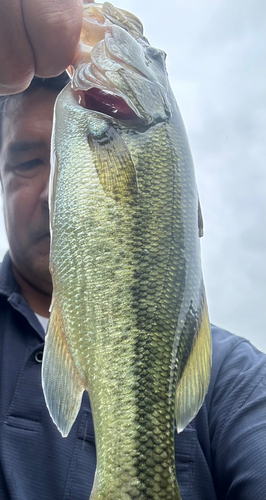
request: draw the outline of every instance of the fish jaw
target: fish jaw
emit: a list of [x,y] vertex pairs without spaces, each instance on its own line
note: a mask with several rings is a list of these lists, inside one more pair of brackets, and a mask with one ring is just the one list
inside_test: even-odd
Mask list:
[[[171,93],[165,67],[165,52],[150,46],[143,34],[141,22],[130,13],[116,9],[109,2],[102,5],[90,4],[84,10],[85,14],[80,41],[74,61],[68,69],[71,79],[73,89],[80,93],[82,102],[82,91],[97,90],[109,97],[110,102],[115,99],[124,101],[128,108],[148,126],[156,121],[167,119],[172,113]],[[115,105],[114,107],[113,118],[124,119],[124,116],[119,116],[119,110],[115,116]]]

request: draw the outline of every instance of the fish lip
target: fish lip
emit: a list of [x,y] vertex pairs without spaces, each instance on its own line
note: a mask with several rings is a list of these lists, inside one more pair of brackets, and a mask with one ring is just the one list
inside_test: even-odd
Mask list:
[[100,113],[104,115],[112,118],[116,120],[133,121],[138,120],[139,122],[140,118],[136,114],[134,110],[130,107],[124,99],[116,94],[96,87],[93,87],[87,90],[80,90],[76,91],[78,95],[78,101],[80,105],[86,109]]

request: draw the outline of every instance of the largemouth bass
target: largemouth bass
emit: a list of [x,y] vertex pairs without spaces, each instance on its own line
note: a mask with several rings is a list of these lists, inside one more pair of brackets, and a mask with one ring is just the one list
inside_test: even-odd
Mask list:
[[50,320],[45,344],[42,378],[45,397],[51,416],[63,436],[67,436],[79,411],[83,391],[88,390],[93,414],[97,453],[97,466],[91,500],[179,500],[180,495],[176,479],[174,455],[174,418],[179,433],[198,412],[207,391],[210,373],[211,359],[210,329],[201,268],[199,236],[202,232],[202,222],[191,154],[183,122],[168,82],[164,52],[150,46],[143,34],[141,22],[131,14],[104,3],[103,5],[89,4],[84,6],[84,18],[80,44],[71,72],[72,82],[57,97],[52,144],[52,162],[50,187],[51,243],[50,267],[53,281],[53,294]]

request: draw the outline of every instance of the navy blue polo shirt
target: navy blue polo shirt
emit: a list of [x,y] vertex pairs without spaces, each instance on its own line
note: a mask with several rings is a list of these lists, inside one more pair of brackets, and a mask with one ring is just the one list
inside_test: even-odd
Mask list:
[[[88,395],[84,393],[81,409],[68,437],[63,438],[50,418],[43,396],[41,384],[41,361],[44,342],[44,330],[36,316],[21,295],[13,274],[10,256],[6,254],[0,272],[0,500],[87,500],[92,487],[96,463],[95,443],[92,417]],[[213,348],[213,365],[210,386],[204,403],[196,418],[179,435],[175,434],[175,452],[177,477],[183,500],[265,500],[265,356],[245,340],[212,326]]]

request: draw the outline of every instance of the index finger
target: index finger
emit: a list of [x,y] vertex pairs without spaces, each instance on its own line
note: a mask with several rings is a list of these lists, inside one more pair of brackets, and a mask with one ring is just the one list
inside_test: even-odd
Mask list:
[[22,7],[25,26],[34,54],[35,62],[35,75],[42,77],[49,77],[58,75],[69,65],[74,57],[80,34],[82,21],[83,0],[45,0],[22,0]]
[[58,75],[72,62],[79,39],[82,20],[82,0],[26,0],[11,0],[0,3],[0,94],[7,94],[20,92],[27,88],[35,74],[42,77],[49,77]]
[[0,2],[0,94],[15,93],[27,87],[34,74],[35,66],[34,55],[26,32],[22,15],[22,10],[20,0],[13,0],[6,2]]

